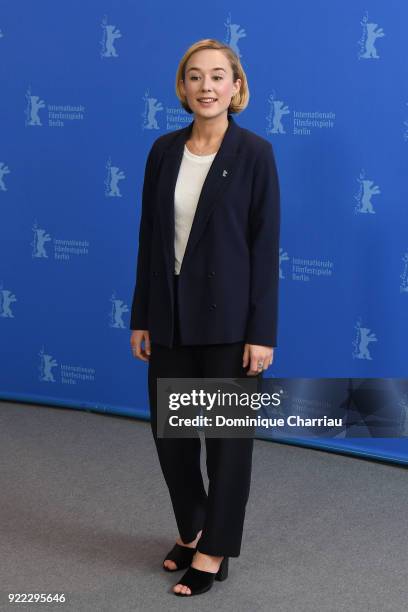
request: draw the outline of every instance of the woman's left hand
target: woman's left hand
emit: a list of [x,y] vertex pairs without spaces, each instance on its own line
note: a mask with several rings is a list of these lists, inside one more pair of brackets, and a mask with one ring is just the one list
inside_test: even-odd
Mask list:
[[243,359],[243,366],[244,368],[250,365],[247,375],[250,376],[258,375],[262,370],[266,370],[273,362],[273,347],[259,345],[249,344],[246,343],[244,348]]

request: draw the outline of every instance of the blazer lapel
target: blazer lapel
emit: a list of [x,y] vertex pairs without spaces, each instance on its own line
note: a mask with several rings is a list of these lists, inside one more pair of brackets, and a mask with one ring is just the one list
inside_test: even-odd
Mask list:
[[[231,115],[228,115],[229,124],[220,146],[208,172],[201,191],[182,263],[192,255],[195,246],[203,233],[206,224],[217,203],[217,199],[233,178],[234,172],[234,162],[239,142],[240,128]],[[184,146],[190,135],[194,121],[185,128],[181,130],[169,148],[165,151],[162,166],[160,180],[158,212],[162,229],[164,254],[168,265],[172,272],[174,271],[174,245],[175,233],[174,210],[174,192],[184,151]]]

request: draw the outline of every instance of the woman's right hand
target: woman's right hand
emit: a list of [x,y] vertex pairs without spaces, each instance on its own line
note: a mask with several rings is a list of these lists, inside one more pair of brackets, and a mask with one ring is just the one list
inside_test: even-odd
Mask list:
[[[130,340],[133,356],[144,361],[149,361],[150,356],[151,352],[150,335],[148,330],[133,330]],[[144,348],[142,348],[142,342],[144,342]]]

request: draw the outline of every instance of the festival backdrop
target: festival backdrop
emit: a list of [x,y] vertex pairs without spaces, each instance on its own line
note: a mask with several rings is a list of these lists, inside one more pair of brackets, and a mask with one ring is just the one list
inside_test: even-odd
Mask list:
[[[405,378],[407,374],[408,310],[408,77],[406,49],[408,4],[400,0],[305,2],[298,0],[259,2],[151,3],[140,0],[41,2],[3,0],[0,10],[0,63],[2,91],[0,98],[0,325],[1,347],[0,395],[6,399],[111,412],[148,419],[147,364],[131,356],[129,320],[135,277],[142,184],[146,157],[156,137],[187,125],[193,118],[181,108],[174,89],[177,64],[187,48],[201,38],[214,38],[229,44],[240,57],[248,78],[251,99],[246,110],[235,117],[237,123],[268,139],[273,144],[280,180],[282,216],[280,272],[279,339],[269,377]],[[319,446],[408,461],[407,420],[408,395],[400,398],[402,426],[400,438],[319,440]]]

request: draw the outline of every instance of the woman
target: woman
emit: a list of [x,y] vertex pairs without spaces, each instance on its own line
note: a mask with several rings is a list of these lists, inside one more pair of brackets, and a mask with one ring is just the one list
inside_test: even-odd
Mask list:
[[245,109],[250,99],[246,76],[238,58],[230,47],[212,39],[205,39],[191,46],[180,61],[176,78],[176,92],[184,109],[195,117],[187,127],[164,134],[155,140],[148,155],[144,179],[136,279],[131,316],[131,346],[135,357],[148,362],[149,398],[152,430],[160,464],[168,487],[179,532],[175,545],[164,559],[163,566],[168,572],[188,568],[173,590],[176,595],[190,596],[208,591],[215,579],[224,580],[228,573],[228,557],[239,557],[245,512],[250,486],[253,438],[206,438],[207,472],[209,480],[208,496],[205,490],[200,467],[200,438],[158,438],[157,433],[157,378],[230,377],[259,376],[271,365],[276,344],[279,265],[279,184],[272,147],[269,141],[238,125],[231,115]]

